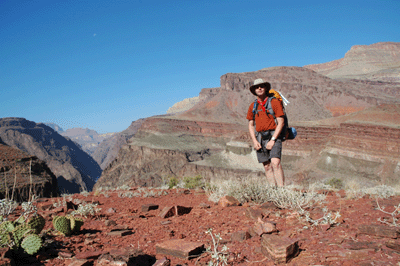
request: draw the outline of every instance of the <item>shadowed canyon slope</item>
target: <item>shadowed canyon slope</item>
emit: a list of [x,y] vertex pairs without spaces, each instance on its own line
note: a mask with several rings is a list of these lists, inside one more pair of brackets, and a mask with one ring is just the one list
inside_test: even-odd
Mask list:
[[[30,196],[35,195],[39,197],[55,197],[59,195],[57,180],[55,176],[48,167],[46,163],[40,160],[36,156],[31,156],[20,150],[4,144],[0,138],[0,174],[2,178],[2,181],[0,185],[0,198],[4,198],[13,199],[19,202],[28,201]],[[16,176],[16,180],[15,188],[13,188],[14,184],[14,179]]]
[[[296,140],[285,142],[282,160],[288,182],[306,183],[321,179],[336,177],[345,180],[357,178],[368,184],[383,182],[395,184],[400,176],[399,140],[400,134],[399,108],[400,84],[384,77],[380,80],[333,79],[307,68],[295,67],[272,67],[253,72],[239,73],[229,73],[221,76],[221,86],[217,88],[204,89],[200,92],[197,104],[187,110],[181,108],[177,109],[179,113],[145,119],[137,131],[125,144],[115,159],[105,169],[96,187],[125,184],[154,186],[162,182],[162,178],[170,176],[187,176],[200,174],[207,178],[228,178],[234,176],[245,177],[251,174],[262,174],[262,168],[256,162],[255,155],[251,148],[245,116],[250,104],[254,101],[254,97],[249,91],[250,83],[257,78],[262,78],[271,82],[273,88],[281,92],[290,102],[286,108],[291,124],[297,128],[298,134]],[[389,65],[393,62],[384,63],[387,57],[381,57],[380,65]],[[385,50],[386,46],[382,44],[371,48]],[[400,51],[394,43],[395,55]]]
[[101,174],[101,169],[97,163],[86,153],[72,141],[61,136],[50,127],[40,123],[40,124],[21,118],[0,118],[0,137],[5,144],[23,151],[30,155],[35,156],[46,163],[57,178],[60,192],[72,193],[76,193],[82,190],[91,190],[96,180]]

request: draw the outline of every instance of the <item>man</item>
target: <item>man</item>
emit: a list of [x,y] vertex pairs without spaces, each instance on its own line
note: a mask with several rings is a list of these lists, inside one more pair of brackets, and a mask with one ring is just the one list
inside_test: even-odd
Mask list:
[[276,117],[277,123],[276,125],[273,115],[269,114],[265,106],[268,100],[268,97],[272,97],[269,92],[271,88],[271,84],[261,79],[255,79],[250,89],[251,93],[257,96],[258,106],[253,114],[253,102],[248,109],[247,118],[249,121],[249,131],[254,147],[257,152],[258,162],[263,163],[268,183],[272,186],[276,186],[283,187],[285,182],[284,175],[281,163],[282,140],[280,134],[284,125],[284,114],[282,102],[276,98],[272,98],[271,105]]

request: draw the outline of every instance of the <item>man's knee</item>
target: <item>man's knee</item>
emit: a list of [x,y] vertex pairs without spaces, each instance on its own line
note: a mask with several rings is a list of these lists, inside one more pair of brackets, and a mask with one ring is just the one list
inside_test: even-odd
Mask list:
[[281,160],[277,158],[272,158],[270,165],[270,168],[271,166],[274,170],[276,169],[280,169],[282,167],[281,164]]
[[269,171],[272,170],[271,162],[269,161],[267,162],[265,162],[263,163],[265,171]]

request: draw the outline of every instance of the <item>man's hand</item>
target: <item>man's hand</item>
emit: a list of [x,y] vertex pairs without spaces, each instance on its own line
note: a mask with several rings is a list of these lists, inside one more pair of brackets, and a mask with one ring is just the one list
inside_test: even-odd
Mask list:
[[262,148],[261,144],[257,141],[253,141],[253,146],[255,150],[258,150]]
[[269,141],[268,142],[266,146],[266,149],[269,150],[271,150],[273,146],[275,143],[275,141],[271,140]]

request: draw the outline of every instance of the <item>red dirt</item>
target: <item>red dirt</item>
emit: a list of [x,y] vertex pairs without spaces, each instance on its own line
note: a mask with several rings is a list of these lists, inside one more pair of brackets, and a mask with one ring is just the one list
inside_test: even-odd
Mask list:
[[[184,239],[188,241],[204,243],[206,247],[211,245],[211,237],[204,232],[211,227],[214,233],[220,233],[230,252],[229,265],[275,265],[272,260],[260,253],[261,245],[260,237],[256,236],[241,242],[230,242],[230,235],[235,232],[248,229],[257,222],[245,215],[247,209],[260,207],[256,204],[248,204],[244,206],[222,207],[208,201],[206,193],[190,190],[190,194],[185,194],[183,190],[168,190],[168,195],[157,197],[146,197],[120,198],[115,191],[105,192],[110,196],[96,195],[92,192],[87,196],[76,194],[71,198],[91,202],[99,202],[100,211],[93,217],[84,218],[85,222],[79,234],[67,237],[58,235],[52,237],[59,245],[52,248],[42,248],[36,256],[38,265],[68,265],[87,252],[104,253],[110,250],[140,249],[155,260],[165,256],[156,253],[156,244],[172,239]],[[327,192],[325,203],[309,211],[314,219],[322,216],[322,208],[327,207],[330,212],[340,211],[341,223],[330,228],[322,226],[313,227],[303,220],[299,219],[297,214],[292,211],[275,208],[267,209],[263,221],[275,221],[279,236],[299,240],[300,253],[287,264],[292,265],[396,265],[400,258],[400,253],[387,247],[386,243],[391,239],[359,233],[359,225],[384,225],[377,219],[390,216],[376,209],[376,201],[368,197],[357,199],[347,199],[343,191],[339,193]],[[54,215],[63,215],[59,208],[42,211],[43,207],[63,199],[53,198],[51,199],[40,199],[37,205],[40,213],[46,218],[46,226],[44,230],[53,228],[51,220]],[[165,206],[177,206],[194,207],[189,214],[162,219],[159,214]],[[171,265],[205,265],[212,258],[207,252],[197,258],[187,260],[166,256],[171,261]],[[380,199],[379,204],[391,212],[400,201],[400,197],[393,197],[389,199]],[[114,228],[123,228],[132,229],[133,234],[118,237],[106,235]],[[141,206],[147,204],[159,204],[159,209],[142,212]],[[98,265],[97,259],[86,258],[86,265]],[[202,203],[208,204],[211,208],[203,208]],[[115,225],[107,225],[108,221],[115,221]],[[129,190],[135,192],[137,188]]]

